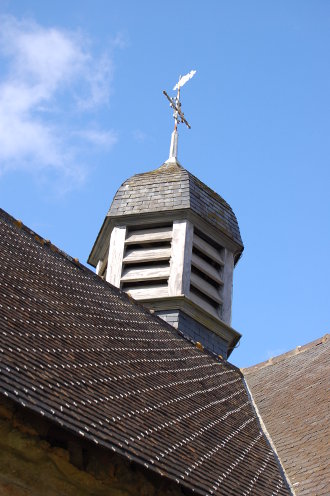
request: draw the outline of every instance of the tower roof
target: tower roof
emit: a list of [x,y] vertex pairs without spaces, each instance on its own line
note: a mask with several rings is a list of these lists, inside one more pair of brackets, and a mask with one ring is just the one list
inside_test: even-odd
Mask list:
[[219,195],[207,186],[177,162],[168,163],[166,162],[157,169],[144,173],[134,175],[125,181],[117,191],[107,215],[112,217],[151,212],[162,212],[183,209],[190,209],[209,223],[222,231],[234,241],[243,247],[237,220],[235,215],[229,204]]

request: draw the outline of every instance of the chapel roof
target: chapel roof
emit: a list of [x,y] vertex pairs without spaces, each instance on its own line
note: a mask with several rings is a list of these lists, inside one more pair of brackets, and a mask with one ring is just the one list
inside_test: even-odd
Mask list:
[[117,216],[141,213],[154,212],[174,211],[180,209],[190,209],[212,225],[226,234],[243,248],[243,245],[236,216],[230,206],[224,199],[178,163],[165,163],[157,169],[147,172],[134,175],[125,181],[118,190],[109,209],[108,216]]
[[329,491],[330,473],[328,444],[329,440],[329,404],[328,387],[330,372],[330,360],[329,333],[323,337],[296,349],[249,368],[243,369],[244,375],[258,409],[296,494],[300,496],[314,494],[320,496],[327,495]]
[[251,494],[263,496],[274,494],[285,495],[290,493],[273,451],[264,435],[246,389],[240,369],[202,350],[118,289],[105,282],[76,260],[65,254],[4,212],[0,210],[0,238],[1,264],[0,291],[0,393],[89,441],[111,450],[202,495],[232,495]]

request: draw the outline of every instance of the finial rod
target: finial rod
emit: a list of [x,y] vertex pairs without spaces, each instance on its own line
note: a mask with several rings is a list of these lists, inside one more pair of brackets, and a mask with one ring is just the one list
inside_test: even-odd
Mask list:
[[173,130],[171,137],[171,142],[170,146],[169,161],[175,161],[177,160],[178,150],[178,133],[176,129]]

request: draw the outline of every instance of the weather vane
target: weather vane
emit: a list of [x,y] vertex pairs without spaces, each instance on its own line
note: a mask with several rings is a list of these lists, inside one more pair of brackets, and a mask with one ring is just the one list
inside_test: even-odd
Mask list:
[[183,113],[181,109],[180,94],[180,90],[183,85],[195,75],[196,71],[197,70],[193,70],[184,76],[180,76],[178,83],[174,86],[173,91],[177,90],[177,95],[174,97],[170,97],[164,89],[163,93],[170,102],[170,106],[174,111],[173,115],[175,123],[174,126],[174,130],[172,133],[170,150],[170,154],[169,158],[167,162],[177,161],[178,138],[178,134],[177,129],[179,123],[184,123],[190,129],[191,127],[185,118]]

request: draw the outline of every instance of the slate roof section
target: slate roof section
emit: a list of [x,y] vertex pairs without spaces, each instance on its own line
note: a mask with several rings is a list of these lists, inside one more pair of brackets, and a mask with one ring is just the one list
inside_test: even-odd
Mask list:
[[263,433],[249,399],[241,373],[237,368],[206,353],[184,338],[174,329],[133,301],[124,293],[105,282],[89,270],[1,211],[0,222],[1,273],[0,282],[0,392],[78,435],[120,454],[202,495],[288,495],[289,491],[278,467],[276,458]]
[[117,216],[130,214],[145,213],[152,211],[164,212],[179,209],[190,209],[217,228],[224,231],[229,237],[243,247],[242,241],[236,216],[230,206],[222,197],[212,190],[193,175],[177,163],[171,164],[164,163],[161,167],[152,171],[135,175],[125,181],[118,190],[108,212],[108,216]]
[[329,393],[330,359],[329,334],[322,338],[265,362],[243,370],[247,382],[265,425],[275,445],[278,454],[295,492],[298,496],[309,495],[325,496],[329,494],[330,481],[329,448],[330,431],[329,426]]

